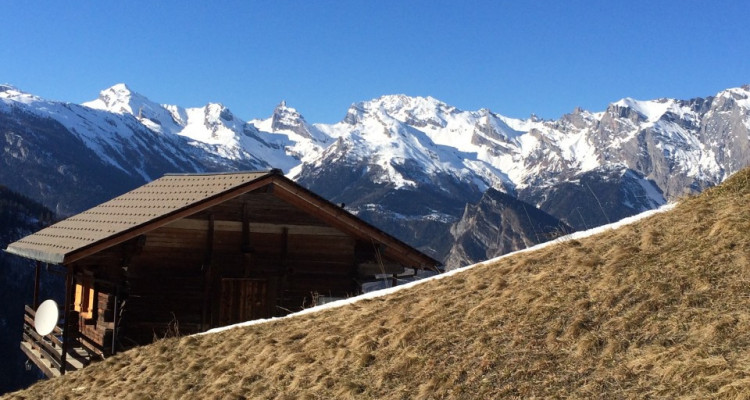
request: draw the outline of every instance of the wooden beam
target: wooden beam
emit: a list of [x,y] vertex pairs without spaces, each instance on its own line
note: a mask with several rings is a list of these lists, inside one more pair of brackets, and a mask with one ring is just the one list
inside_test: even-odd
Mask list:
[[[53,331],[53,333],[46,336],[47,339],[54,345],[62,347],[62,341],[58,338],[55,335],[55,331]],[[29,332],[34,332],[32,333],[36,334],[36,332],[34,328],[34,319],[30,317],[26,314],[24,318],[26,326],[29,328]],[[59,334],[59,329],[58,332]]]
[[110,355],[116,354],[117,332],[119,328],[118,323],[118,315],[119,309],[118,305],[119,290],[120,286],[118,284],[115,288],[115,292],[113,306],[113,320],[112,335],[112,339]]
[[283,310],[287,304],[285,304],[285,293],[288,288],[288,281],[291,270],[288,265],[289,255],[289,228],[284,228],[282,232],[282,239],[281,258],[280,263],[281,269],[276,286],[275,304],[273,304],[272,309],[270,303],[268,311],[270,317],[278,315],[278,310]]
[[[344,237],[350,236],[336,228],[327,226],[299,225],[283,224],[262,223],[248,222],[249,229],[252,233],[275,234],[281,234],[284,229],[287,229],[289,235],[307,235],[338,236]],[[205,230],[207,227],[207,221],[197,219],[185,218],[165,225],[166,228],[193,230]],[[241,221],[235,221],[215,220],[215,230],[225,232],[242,232],[243,224]]]
[[286,270],[287,265],[288,249],[288,245],[289,233],[287,228],[283,228],[282,233],[282,238],[281,253],[280,258],[281,256],[280,264],[283,269]]
[[33,302],[33,307],[35,311],[38,308],[39,304],[39,297],[40,281],[41,265],[41,261],[36,261],[35,266],[35,279],[34,283]]
[[214,218],[213,214],[209,214],[207,235],[206,254],[204,262],[205,269],[204,280],[203,307],[201,321],[201,329],[206,330],[210,328],[211,324],[210,318],[211,298],[213,283],[213,276],[212,265],[214,241]]
[[20,344],[21,349],[32,362],[44,373],[47,378],[52,378],[60,375],[59,370],[55,368],[53,364],[48,360],[47,362],[51,365],[46,365],[43,360],[38,350],[36,350],[28,343],[23,340]]
[[60,368],[62,362],[60,358],[61,356],[58,349],[57,349],[52,345],[50,343],[46,342],[44,338],[37,334],[35,330],[31,329],[29,330],[25,330],[22,335],[23,341],[31,344],[32,348],[37,348],[41,356],[51,362],[56,367]]
[[376,275],[383,274],[399,274],[404,273],[405,269],[403,265],[395,263],[361,263],[357,265],[357,271],[359,275],[366,276]]
[[242,206],[242,238],[241,251],[244,253],[252,253],[253,251],[250,241],[250,229],[248,211],[247,202],[243,202]]
[[90,354],[94,355],[103,359],[105,356],[105,351],[103,347],[90,338],[82,334],[79,339],[78,343],[82,345],[82,349]]
[[70,347],[70,339],[71,341],[70,329],[74,326],[73,321],[69,321],[72,315],[70,311],[73,301],[72,297],[75,291],[73,285],[73,274],[72,267],[67,268],[66,280],[65,299],[63,313],[65,324],[63,330],[63,338],[60,371],[61,375],[65,375],[67,352]]

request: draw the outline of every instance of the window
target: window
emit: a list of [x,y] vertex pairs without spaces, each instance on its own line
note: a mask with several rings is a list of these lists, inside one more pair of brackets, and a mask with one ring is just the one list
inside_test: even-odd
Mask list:
[[94,306],[95,292],[92,281],[88,279],[84,279],[76,283],[75,288],[75,294],[74,309],[85,319],[92,319],[94,315]]

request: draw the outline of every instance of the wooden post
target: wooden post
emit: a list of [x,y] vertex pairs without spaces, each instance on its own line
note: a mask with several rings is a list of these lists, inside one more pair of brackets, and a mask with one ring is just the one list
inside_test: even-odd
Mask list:
[[73,266],[68,266],[66,276],[66,290],[63,314],[64,319],[63,336],[62,346],[61,363],[60,369],[61,375],[65,374],[67,359],[67,355],[70,343],[70,329],[74,326],[70,318],[71,314],[70,311],[71,305],[73,301],[72,296],[74,295],[75,291],[73,287]]
[[[284,294],[288,285],[288,277],[290,273],[290,269],[288,266],[288,245],[289,231],[287,227],[282,228],[282,244],[280,258],[280,275],[277,271],[278,281],[276,291],[276,306],[279,308],[284,309]],[[277,309],[273,309],[270,316],[273,316],[277,315]]]
[[242,247],[241,249],[243,253],[251,253],[252,249],[250,239],[250,228],[247,203],[244,201],[242,212]]
[[212,263],[214,239],[215,224],[214,215],[209,213],[208,218],[207,245],[204,265],[206,268],[204,276],[204,301],[202,315],[202,330],[208,330],[211,326],[210,314],[211,300],[211,295],[213,284],[213,278]]
[[113,328],[112,332],[111,355],[115,355],[116,351],[116,345],[118,325],[118,305],[119,289],[119,285],[115,285],[115,294],[113,306]]
[[283,227],[282,230],[282,239],[281,258],[280,263],[283,269],[286,269],[287,265],[288,246],[288,242],[289,230],[287,227]]
[[39,305],[39,297],[40,281],[41,265],[41,261],[36,261],[35,274],[35,278],[33,298],[33,309],[36,310]]

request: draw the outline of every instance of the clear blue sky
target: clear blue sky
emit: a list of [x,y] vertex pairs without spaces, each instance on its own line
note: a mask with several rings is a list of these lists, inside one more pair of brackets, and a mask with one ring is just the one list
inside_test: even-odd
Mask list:
[[350,104],[387,94],[430,95],[467,111],[486,107],[503,115],[524,118],[533,113],[545,118],[556,118],[578,106],[598,112],[608,104],[625,96],[640,99],[667,97],[687,98],[711,95],[725,88],[750,83],[750,1],[446,1],[86,1],[0,1],[0,81],[47,98],[79,103],[96,98],[99,91],[120,81],[157,102],[192,107],[221,101],[243,119],[266,118],[282,98],[305,115],[307,121],[330,123],[341,120]]

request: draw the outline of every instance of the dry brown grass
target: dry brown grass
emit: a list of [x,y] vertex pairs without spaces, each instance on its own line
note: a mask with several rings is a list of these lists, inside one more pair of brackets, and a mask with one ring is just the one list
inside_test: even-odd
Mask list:
[[6,398],[125,398],[142,399],[197,398],[276,399],[611,398],[750,399],[750,170],[744,170],[722,185],[694,198],[686,199],[673,211],[587,239],[566,241],[542,250],[513,257],[391,295],[316,314],[199,337],[172,338],[124,353],[62,378],[42,382]]

